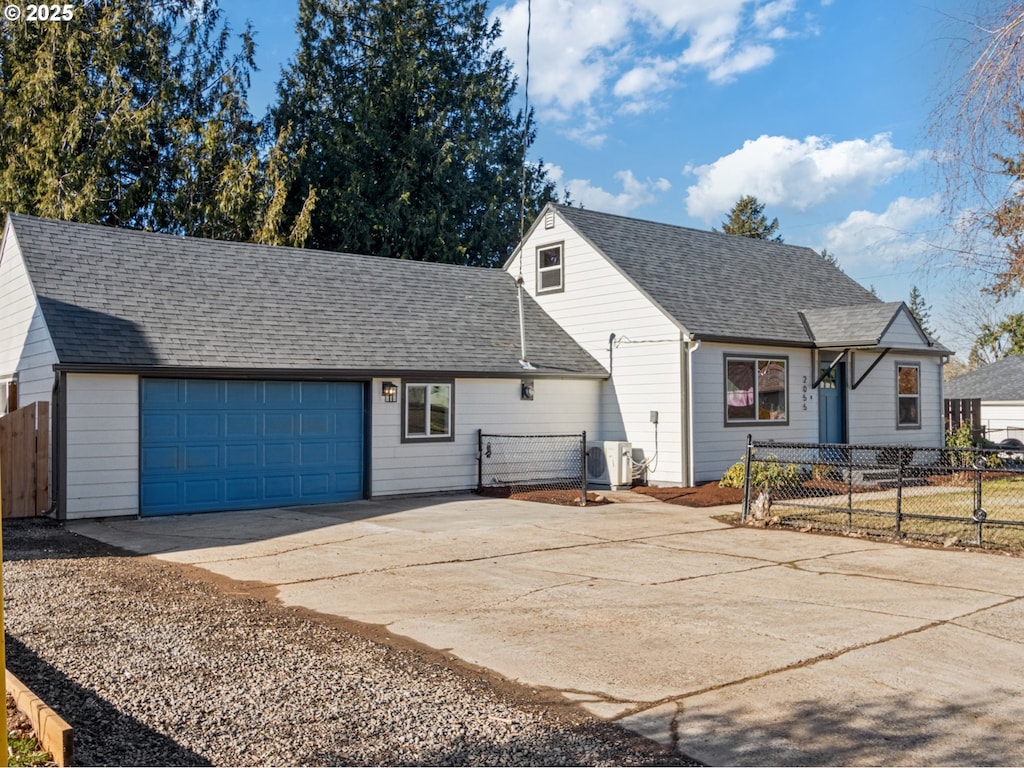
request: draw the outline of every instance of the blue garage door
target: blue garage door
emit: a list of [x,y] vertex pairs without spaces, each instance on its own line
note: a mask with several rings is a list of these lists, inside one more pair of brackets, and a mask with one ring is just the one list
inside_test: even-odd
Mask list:
[[246,381],[142,379],[141,388],[141,513],[151,515],[243,509],[355,500],[363,497],[363,384],[347,382]]

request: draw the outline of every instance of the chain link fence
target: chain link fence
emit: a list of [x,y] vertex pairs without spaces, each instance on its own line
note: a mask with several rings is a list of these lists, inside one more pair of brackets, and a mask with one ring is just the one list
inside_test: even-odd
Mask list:
[[1024,551],[1024,451],[966,448],[928,448],[893,445],[851,445],[760,442],[749,439],[745,457],[743,521],[752,518],[791,527],[933,541],[948,545],[956,544]]
[[510,495],[536,491],[571,491],[580,493],[580,504],[586,506],[586,432],[571,434],[538,434],[528,435],[506,434],[488,434],[478,429],[478,492],[484,493],[486,488],[496,495]]

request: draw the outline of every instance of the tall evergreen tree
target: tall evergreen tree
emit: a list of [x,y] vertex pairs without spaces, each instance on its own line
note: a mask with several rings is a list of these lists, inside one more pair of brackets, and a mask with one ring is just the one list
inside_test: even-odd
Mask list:
[[820,254],[823,259],[830,264],[836,267],[840,266],[837,258],[835,254],[830,252],[823,248]]
[[920,326],[928,334],[932,336],[933,332],[929,325],[931,306],[926,304],[923,296],[915,284],[911,289],[908,306],[909,310]]
[[731,210],[728,219],[722,222],[722,233],[745,236],[750,238],[782,243],[784,238],[776,234],[779,227],[779,220],[775,217],[769,222],[764,212],[765,205],[759,202],[755,196],[745,195],[738,200]]
[[253,64],[253,42],[248,28],[242,33],[240,51],[231,53],[232,33],[220,22],[216,0],[206,0],[199,9],[191,0],[122,0],[75,5],[72,20],[46,24],[8,23],[0,27],[0,197],[0,212],[13,211],[54,218],[236,240],[266,239],[292,241],[291,234],[268,230],[268,208],[285,169],[270,169],[261,127],[247,111],[246,95]]
[[487,21],[486,3],[473,0],[300,0],[299,49],[280,80],[273,120],[277,130],[291,129],[285,153],[302,156],[282,213],[287,223],[297,217],[309,189],[315,189],[317,201],[311,220],[310,244],[319,248],[369,253],[383,256],[478,265],[496,265],[511,253],[520,235],[522,172],[526,168],[526,208],[529,218],[556,195],[542,165],[524,165],[525,151],[535,138],[530,116],[511,111],[516,82],[503,49],[495,47],[500,29]]

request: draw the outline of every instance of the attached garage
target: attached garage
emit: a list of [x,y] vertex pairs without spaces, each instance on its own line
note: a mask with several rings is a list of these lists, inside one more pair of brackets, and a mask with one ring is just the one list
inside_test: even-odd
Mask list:
[[[51,514],[62,520],[148,516],[346,502],[380,495],[468,489],[476,485],[477,428],[529,431],[595,429],[599,389],[608,372],[526,296],[520,297],[514,278],[499,270],[240,243],[219,242],[11,215],[0,240],[0,382],[17,379],[21,406],[40,399],[51,403]],[[521,363],[523,330],[529,342],[529,367]],[[443,403],[423,399],[426,392],[443,394]]]
[[142,378],[140,384],[140,514],[157,515],[349,501],[362,498],[364,491],[364,383],[355,382],[183,379]]

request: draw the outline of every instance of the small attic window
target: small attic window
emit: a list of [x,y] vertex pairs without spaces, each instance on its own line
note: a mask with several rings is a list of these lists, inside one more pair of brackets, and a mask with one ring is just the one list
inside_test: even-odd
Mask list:
[[537,293],[543,293],[560,291],[564,289],[564,272],[563,243],[553,244],[537,248]]

